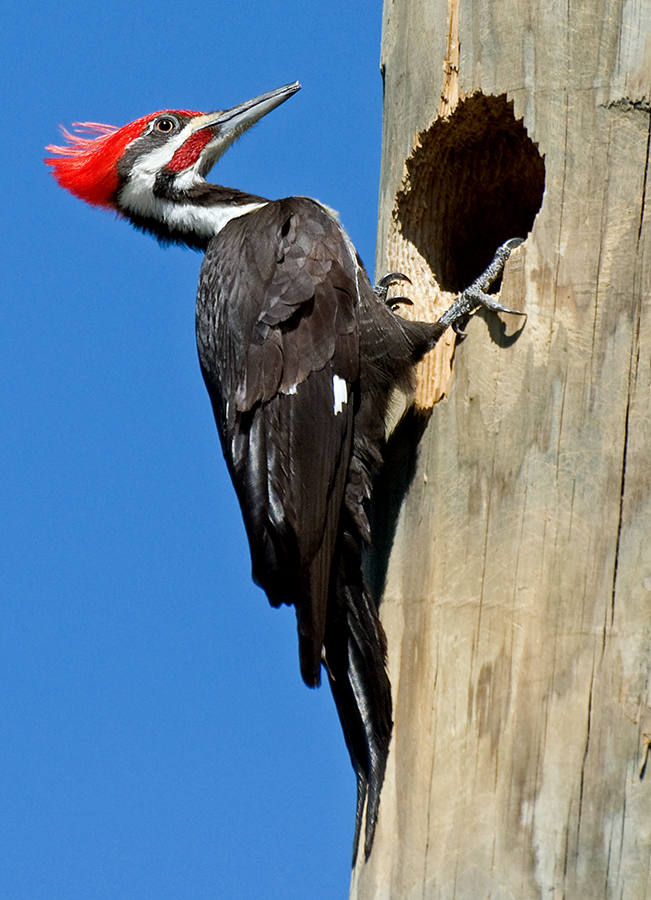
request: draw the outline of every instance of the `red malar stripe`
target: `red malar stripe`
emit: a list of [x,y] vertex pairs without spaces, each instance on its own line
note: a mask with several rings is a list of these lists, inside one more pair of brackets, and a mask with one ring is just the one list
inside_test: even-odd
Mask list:
[[193,133],[175,153],[167,167],[168,171],[178,172],[190,167],[195,164],[206,145],[211,141],[214,136],[214,131],[209,128],[203,128]]

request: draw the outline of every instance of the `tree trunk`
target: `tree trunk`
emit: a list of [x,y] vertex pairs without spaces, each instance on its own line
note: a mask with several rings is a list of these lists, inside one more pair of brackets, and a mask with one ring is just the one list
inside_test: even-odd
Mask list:
[[389,445],[387,473],[376,489],[372,575],[388,637],[395,725],[375,844],[367,864],[360,853],[350,893],[357,900],[458,900],[651,898],[651,560],[651,216],[646,197],[650,131],[651,13],[640,0],[385,0],[382,66],[385,83],[385,119],[377,273],[399,270],[412,278],[410,316],[431,318],[484,268],[499,243],[515,235],[528,238],[508,263],[499,299],[529,318],[476,314],[457,346],[453,335],[421,368],[416,410],[403,419]]

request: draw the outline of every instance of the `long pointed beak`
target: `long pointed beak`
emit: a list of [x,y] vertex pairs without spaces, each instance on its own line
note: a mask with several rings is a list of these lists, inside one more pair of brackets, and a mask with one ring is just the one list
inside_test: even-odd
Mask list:
[[192,134],[207,129],[213,129],[214,135],[204,147],[201,153],[200,174],[205,176],[233,142],[266,114],[281,104],[300,89],[300,82],[294,82],[245,102],[228,110],[209,113],[199,117]]
[[236,130],[241,134],[269,112],[281,104],[300,89],[301,84],[297,81],[261,95],[225,111],[219,111],[207,114],[211,120],[199,126],[198,130],[203,128],[219,126],[223,130],[231,131]]

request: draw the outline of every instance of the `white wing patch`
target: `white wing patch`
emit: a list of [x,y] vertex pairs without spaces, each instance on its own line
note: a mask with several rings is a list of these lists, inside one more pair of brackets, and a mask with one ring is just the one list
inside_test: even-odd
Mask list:
[[333,411],[336,416],[343,411],[343,406],[348,402],[348,391],[347,382],[336,374],[333,374]]

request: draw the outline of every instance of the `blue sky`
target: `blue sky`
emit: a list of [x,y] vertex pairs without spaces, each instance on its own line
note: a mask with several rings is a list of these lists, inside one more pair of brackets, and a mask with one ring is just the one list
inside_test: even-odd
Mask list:
[[328,687],[310,692],[300,681],[293,610],[274,611],[251,581],[248,549],[200,374],[194,341],[194,295],[202,255],[176,248],[164,250],[106,212],[91,209],[59,189],[43,164],[44,144],[59,141],[58,123],[89,120],[119,125],[160,108],[222,109],[298,78],[304,88],[247,134],[214,169],[211,179],[272,198],[294,194],[313,195],[336,208],[368,266],[374,254],[381,129],[380,0],[158,3],[45,3],[5,0],[0,26],[4,37],[0,68],[4,90],[0,401],[2,411],[0,535],[0,896],[5,900],[162,900],[340,898],[347,896],[355,799],[354,779]]

